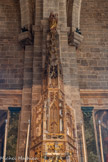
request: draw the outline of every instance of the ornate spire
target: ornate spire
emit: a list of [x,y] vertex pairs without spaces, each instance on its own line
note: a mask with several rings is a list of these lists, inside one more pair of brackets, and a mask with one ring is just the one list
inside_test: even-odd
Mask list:
[[[57,31],[58,15],[53,13],[51,13],[49,17],[49,29],[47,35],[47,41],[46,39],[47,49],[45,67],[43,71],[43,92],[42,97],[36,107],[34,107],[33,114],[32,122],[33,124],[33,130],[34,134],[32,142],[32,150],[35,157],[41,162],[43,158],[47,160],[54,161],[58,161],[65,162],[67,157],[72,155],[73,161],[71,162],[77,162],[76,154],[75,139],[75,132],[74,115],[74,111],[69,107],[65,104],[64,92],[63,85],[63,77],[61,65],[60,60],[59,39],[59,35]],[[68,147],[68,145],[69,140],[70,141],[70,145]]]

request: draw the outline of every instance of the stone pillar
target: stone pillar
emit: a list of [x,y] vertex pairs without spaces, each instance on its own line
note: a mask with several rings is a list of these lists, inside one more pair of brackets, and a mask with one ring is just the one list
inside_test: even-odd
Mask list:
[[[43,0],[36,0],[35,9],[35,25],[33,26],[34,42],[34,47],[33,64],[33,74],[32,91],[32,105],[31,120],[33,115],[34,111],[33,113],[33,109],[37,104],[38,102],[41,97],[42,83],[42,40],[43,42],[42,34],[41,21],[43,18]],[[32,124],[31,122],[31,141],[34,138]]]
[[[82,133],[80,128],[81,122],[83,118],[81,110],[80,95],[78,79],[77,59],[76,55],[77,51],[76,48],[82,40],[83,38],[79,34],[74,36],[74,42],[75,42],[71,47],[68,43],[68,34],[70,29],[68,28],[67,27],[66,9],[66,2],[62,0],[60,0],[59,3],[59,8],[60,30],[60,41],[61,61],[63,69],[64,86],[65,94],[65,99],[67,104],[75,110],[75,114],[76,114],[75,118],[76,126],[77,144],[78,148],[78,154],[79,162],[80,162],[84,160],[82,157],[81,158],[79,152],[81,151],[80,148],[80,140],[82,143]],[[77,43],[76,41],[77,39]]]
[[42,78],[42,40],[43,40],[42,36],[41,21],[43,18],[43,0],[36,0],[35,9],[35,25],[33,26],[34,40],[34,48],[33,65],[33,77],[32,94],[32,107],[34,107],[36,105],[40,98],[41,94]]
[[[20,120],[20,124],[19,137],[19,141],[18,146],[19,144],[18,151],[18,157],[24,157],[25,155],[26,140],[27,136],[27,132],[28,120],[30,120],[31,112],[31,105],[32,89],[32,67],[33,51],[33,46],[26,46],[25,49],[24,67],[24,78],[23,82],[22,99],[22,104]],[[19,162],[19,160],[17,161]]]

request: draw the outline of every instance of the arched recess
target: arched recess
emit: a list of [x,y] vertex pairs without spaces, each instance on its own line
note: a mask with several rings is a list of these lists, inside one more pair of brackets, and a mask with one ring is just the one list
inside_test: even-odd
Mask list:
[[72,32],[76,31],[76,28],[80,29],[80,18],[81,6],[82,0],[66,0],[66,4],[67,16],[67,26],[71,28]]

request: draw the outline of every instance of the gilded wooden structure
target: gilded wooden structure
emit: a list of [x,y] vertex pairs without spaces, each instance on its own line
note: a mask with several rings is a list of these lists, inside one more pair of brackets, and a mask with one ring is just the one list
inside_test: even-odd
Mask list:
[[62,67],[60,62],[59,41],[59,35],[57,31],[57,25],[58,21],[57,14],[51,13],[49,19],[49,31],[47,34],[47,38],[46,42],[47,46],[47,51],[46,58],[45,67],[43,71],[43,93],[41,98],[39,102],[36,107],[33,108],[32,113],[32,124],[31,145],[31,156],[37,158],[37,162],[43,161],[45,160],[51,162],[65,162],[69,160],[73,162],[77,162],[77,154],[76,141],[75,124],[74,113],[73,109],[68,106],[65,102],[64,92],[63,85],[63,80]]

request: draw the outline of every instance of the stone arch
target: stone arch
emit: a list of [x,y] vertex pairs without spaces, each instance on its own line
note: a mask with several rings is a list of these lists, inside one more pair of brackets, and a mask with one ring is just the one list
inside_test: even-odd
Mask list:
[[82,0],[74,0],[73,7],[73,13],[72,18],[72,22],[73,26],[72,24],[72,28],[73,32],[76,28],[80,29],[80,16],[81,8]]
[[81,6],[82,0],[66,0],[66,5],[67,3],[66,7],[67,11],[67,26],[72,28],[70,29],[74,32],[76,29],[76,28],[80,29],[80,18]]
[[32,45],[33,43],[33,33],[32,28],[34,24],[35,12],[35,0],[19,0],[20,6],[20,12],[21,24],[20,29],[21,27],[20,32],[21,32],[18,37],[18,39],[22,46],[28,45]]
[[24,27],[29,30],[31,30],[32,26],[34,23],[34,11],[35,1],[33,0],[19,0],[20,4],[20,8],[21,20],[21,28],[25,28]]
[[72,27],[72,17],[73,5],[73,1],[75,0],[66,0],[66,6],[67,20],[67,25],[68,27]]

